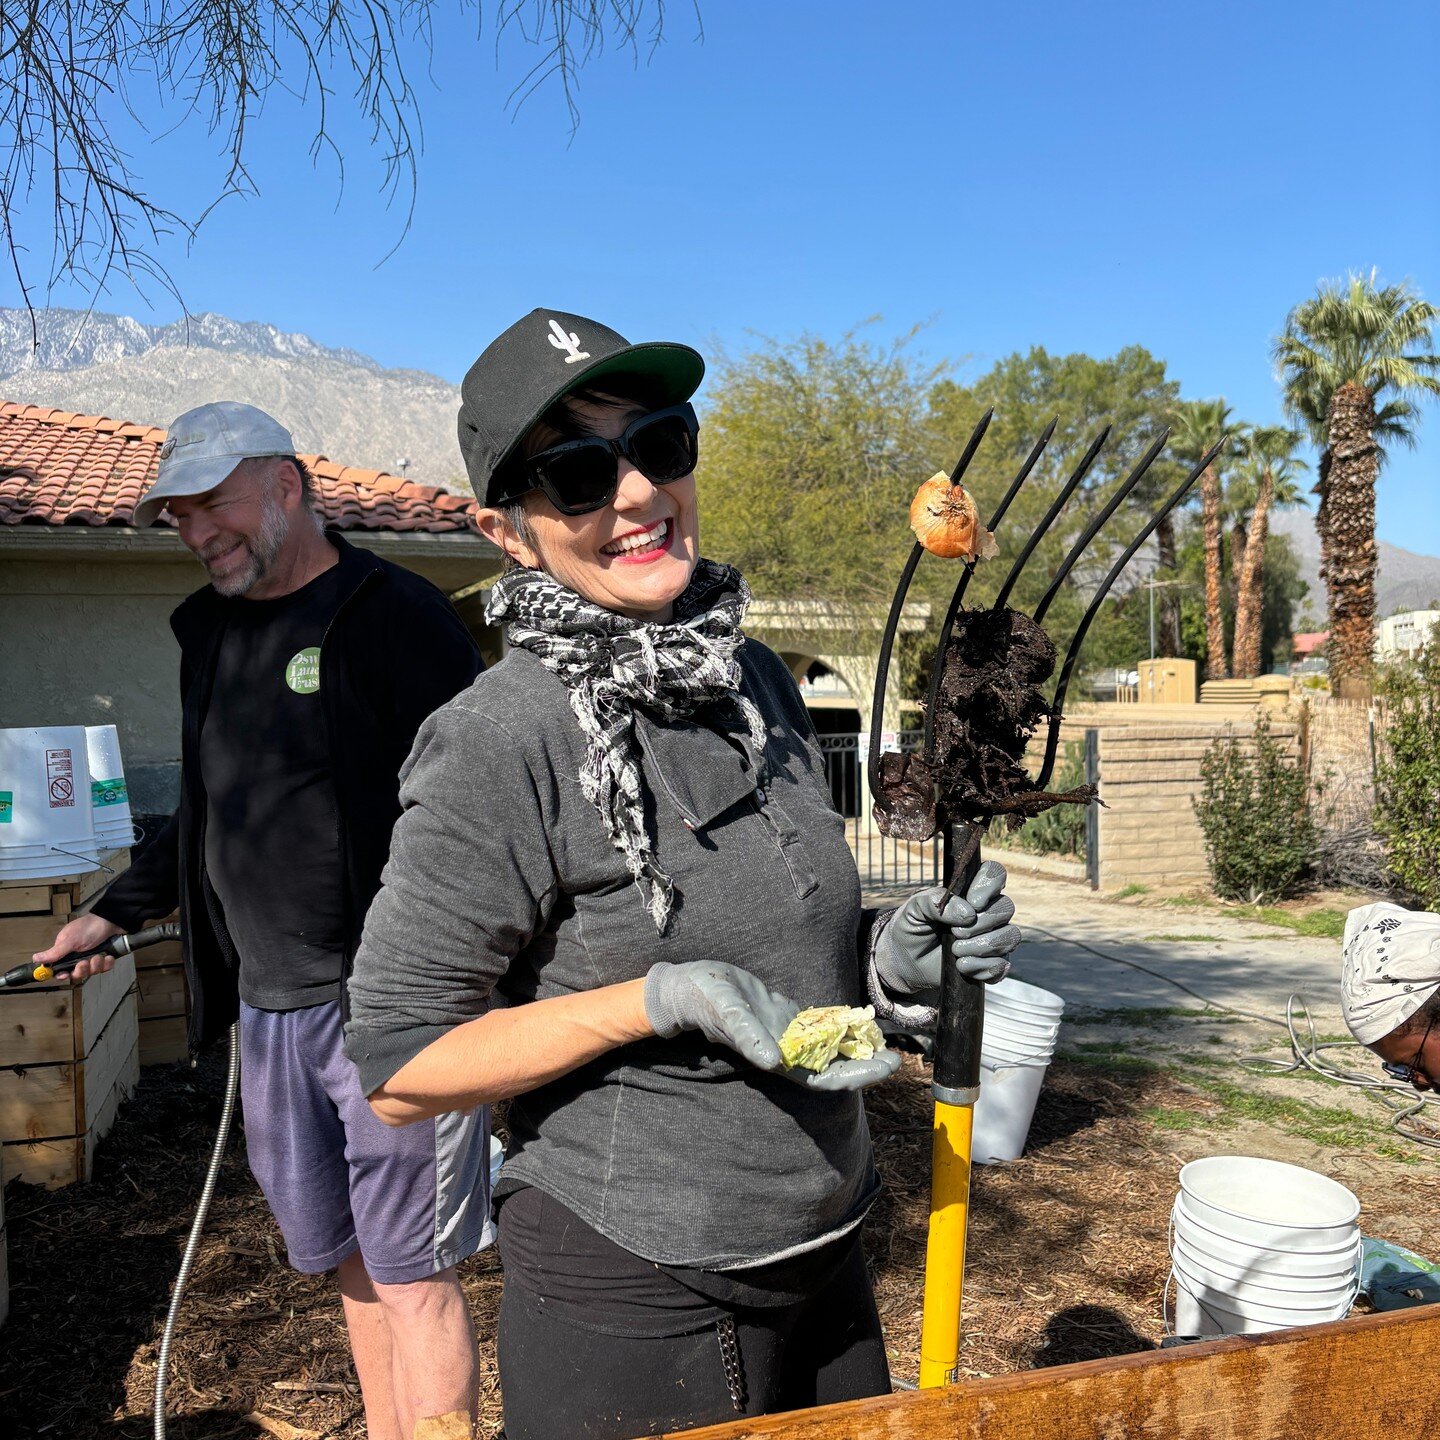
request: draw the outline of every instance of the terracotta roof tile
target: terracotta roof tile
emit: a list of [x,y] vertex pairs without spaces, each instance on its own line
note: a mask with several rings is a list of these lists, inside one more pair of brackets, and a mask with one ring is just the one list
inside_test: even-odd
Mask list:
[[[91,416],[0,400],[0,525],[130,525],[136,504],[157,473],[159,448],[166,438],[165,430],[101,416]],[[475,500],[370,469],[342,465],[322,456],[300,456],[315,477],[324,520],[341,528],[398,532],[465,533],[476,508]],[[166,514],[160,523],[174,524]]]

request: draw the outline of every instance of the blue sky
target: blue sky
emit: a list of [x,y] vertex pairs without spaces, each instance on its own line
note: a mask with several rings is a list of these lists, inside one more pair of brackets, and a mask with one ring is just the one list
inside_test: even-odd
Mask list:
[[[701,0],[704,40],[683,0],[670,0],[667,42],[645,61],[615,49],[579,76],[580,127],[573,138],[558,88],[544,89],[514,117],[506,98],[528,59],[520,47],[475,39],[473,16],[444,22],[429,71],[413,63],[426,131],[413,230],[387,262],[401,219],[375,196],[380,173],[361,126],[343,120],[337,133],[348,160],[343,197],[331,162],[309,163],[305,108],[275,95],[254,130],[251,168],[261,196],[222,204],[188,253],[176,243],[165,256],[190,308],[263,321],[456,379],[492,335],[537,303],[589,313],[632,335],[743,347],[748,333],[837,335],[875,314],[883,336],[927,320],[923,349],[968,375],[1029,344],[1105,355],[1134,342],[1165,358],[1191,397],[1223,394],[1241,417],[1268,423],[1282,418],[1267,347],[1288,309],[1324,278],[1372,266],[1440,301],[1440,104],[1424,58],[1440,54],[1440,5],[1400,0],[1369,10],[1328,0],[1177,4],[876,3],[866,0]],[[1379,535],[1412,550],[1440,554],[1440,407],[1427,407],[1416,452],[1395,455],[1381,481]],[[204,202],[218,177],[217,143],[191,126],[136,148],[142,173],[182,209]],[[177,314],[163,295],[152,310],[121,286],[100,307],[155,320]],[[1384,86],[1384,54],[1398,59],[1393,82]]]

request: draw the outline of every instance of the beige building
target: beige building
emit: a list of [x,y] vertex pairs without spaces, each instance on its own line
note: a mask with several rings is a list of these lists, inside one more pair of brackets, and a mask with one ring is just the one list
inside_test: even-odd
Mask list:
[[[167,618],[182,599],[204,583],[203,571],[182,544],[168,518],[142,531],[130,524],[135,503],[155,475],[164,430],[14,403],[0,406],[0,726],[116,723],[136,812],[167,813],[178,798],[179,727],[178,652]],[[351,542],[421,573],[448,594],[462,593],[461,611],[490,659],[498,658],[499,636],[485,628],[480,603],[464,594],[499,571],[499,555],[469,524],[475,501],[379,472],[339,465],[321,456],[304,456],[317,481],[322,514]]]

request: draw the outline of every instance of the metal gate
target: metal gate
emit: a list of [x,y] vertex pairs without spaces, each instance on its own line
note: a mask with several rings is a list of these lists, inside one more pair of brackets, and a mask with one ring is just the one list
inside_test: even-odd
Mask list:
[[[868,887],[899,886],[921,887],[942,882],[941,840],[937,837],[918,846],[882,836],[871,817],[866,771],[868,735],[853,733],[818,736],[834,806],[844,819],[847,839],[854,853],[863,885]],[[919,748],[923,737],[921,730],[899,732],[898,749],[908,752]]]

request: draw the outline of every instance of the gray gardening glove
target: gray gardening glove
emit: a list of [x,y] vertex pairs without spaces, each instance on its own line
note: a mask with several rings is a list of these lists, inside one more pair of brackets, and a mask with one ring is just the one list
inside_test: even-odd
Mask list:
[[671,1039],[686,1029],[698,1030],[710,1040],[730,1048],[759,1069],[775,1073],[813,1090],[855,1090],[889,1077],[899,1067],[900,1055],[886,1051],[868,1060],[838,1060],[821,1072],[786,1068],[777,1042],[801,1007],[782,994],[770,990],[748,971],[724,963],[695,961],[676,964],[658,962],[648,971],[642,996],[647,1016],[658,1037]]
[[1020,944],[1021,931],[1011,923],[1015,913],[1014,903],[1002,893],[1007,873],[998,862],[985,861],[964,895],[946,898],[942,886],[919,892],[896,910],[875,942],[873,961],[875,976],[890,995],[926,1006],[937,1004],[942,980],[943,941],[948,931],[955,936],[950,948],[966,977],[986,982],[999,981],[1009,969],[1008,955]]

